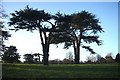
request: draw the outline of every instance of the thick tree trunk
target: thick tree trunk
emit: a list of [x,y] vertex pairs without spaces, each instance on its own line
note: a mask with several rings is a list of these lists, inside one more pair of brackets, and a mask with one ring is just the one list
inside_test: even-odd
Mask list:
[[76,53],[75,58],[75,64],[79,64],[80,62],[80,49],[81,41],[82,37],[81,39],[83,33],[81,29],[80,36],[79,38],[76,38],[75,43],[75,49],[73,49],[77,51],[73,51]]
[[79,60],[80,56],[79,58],[80,51],[79,47],[80,49],[79,44],[75,41],[73,41],[74,52],[75,58],[74,57],[75,64],[79,64]]
[[76,53],[77,55],[76,48],[75,41],[73,41],[73,45],[74,51],[74,62],[76,65],[77,59]]
[[75,64],[79,64],[80,56],[80,44],[79,46],[78,42],[74,48],[75,58]]
[[76,64],[79,64],[80,58],[80,46],[78,42],[77,44],[77,48],[76,46],[77,50],[76,48],[77,52],[76,50],[77,54],[77,58],[76,56],[77,60],[76,58]]
[[[43,48],[43,63],[44,65],[48,65],[48,58],[49,58],[49,38],[47,38],[46,33],[44,31],[43,34],[44,34],[44,37],[43,37],[42,32],[40,28],[38,28],[39,29],[39,33],[40,33],[40,39],[41,39],[42,48]],[[43,38],[45,38],[43,39]]]
[[49,56],[48,52],[49,54],[49,45],[50,44],[46,43],[43,48],[43,63],[44,65],[48,65]]

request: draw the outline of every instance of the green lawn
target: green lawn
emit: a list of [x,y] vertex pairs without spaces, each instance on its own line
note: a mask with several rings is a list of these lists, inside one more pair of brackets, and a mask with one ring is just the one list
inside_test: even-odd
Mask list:
[[27,79],[34,78],[32,79],[39,78],[118,78],[118,68],[120,69],[120,66],[118,67],[118,64],[51,64],[47,66],[45,66],[41,64],[3,64],[2,67],[2,77],[5,78],[23,78]]

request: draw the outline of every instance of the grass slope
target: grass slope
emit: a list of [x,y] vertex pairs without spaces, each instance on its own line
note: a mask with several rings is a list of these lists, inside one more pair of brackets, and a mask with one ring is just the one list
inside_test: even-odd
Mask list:
[[120,67],[118,67],[118,64],[51,64],[47,66],[45,66],[41,64],[3,64],[2,67],[2,77],[5,78],[27,78],[25,79],[30,78],[28,79],[33,78],[117,78],[119,77],[118,70],[119,68],[120,70]]

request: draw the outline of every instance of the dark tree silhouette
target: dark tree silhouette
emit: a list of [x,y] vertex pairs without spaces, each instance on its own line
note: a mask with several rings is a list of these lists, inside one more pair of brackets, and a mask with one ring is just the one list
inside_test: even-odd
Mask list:
[[69,15],[64,14],[64,15],[60,13],[57,13],[55,17],[54,17],[56,21],[57,27],[60,31],[61,32],[56,32],[52,34],[52,37],[54,37],[52,41],[55,42],[56,40],[56,43],[54,44],[56,44],[60,43],[65,42],[65,44],[64,48],[69,48],[72,44],[74,48],[75,62],[77,64],[78,64],[80,59],[80,45],[83,48],[87,49],[89,51],[93,54],[95,54],[95,52],[89,47],[91,46],[86,46],[85,47],[84,42],[89,44],[95,42],[99,45],[103,44],[102,43],[102,40],[99,40],[99,37],[97,33],[100,32],[104,32],[100,25],[99,24],[99,20],[95,18],[97,17],[91,13],[90,13],[86,11],[81,11],[83,12],[80,12]]
[[24,63],[34,63],[34,59],[32,54],[25,54],[24,57],[25,60]]
[[115,61],[120,63],[120,54],[118,53],[115,58]]
[[[16,13],[11,13],[12,18],[11,16],[9,24],[11,27],[13,24],[14,28],[15,29],[10,29],[13,30],[18,31],[20,29],[26,29],[28,31],[38,30],[40,35],[40,38],[43,50],[43,63],[44,65],[48,65],[49,51],[50,40],[51,32],[52,28],[53,30],[54,25],[50,21],[52,18],[52,16],[44,11],[45,10],[41,10],[30,8],[27,6],[25,9],[17,11],[14,12]],[[47,26],[43,24],[46,22],[48,22],[46,23],[52,26]]]
[[12,63],[16,62],[14,63],[19,62],[21,61],[19,59],[20,57],[19,53],[17,53],[17,50],[15,46],[9,46],[11,47],[7,47],[7,48],[3,55],[2,56],[2,60],[5,62]]
[[106,63],[106,59],[102,57],[100,59],[100,63]]
[[[83,45],[83,42],[91,44],[90,43],[96,42],[99,45],[101,45],[102,41],[101,40],[97,40],[99,39],[98,32],[104,32],[99,24],[99,20],[95,18],[97,17],[91,13],[84,11],[72,14],[73,15],[65,15],[58,13],[54,16],[52,16],[49,14],[44,12],[44,10],[39,10],[31,8],[30,8],[27,6],[24,10],[16,11],[10,15],[12,15],[12,18],[10,18],[10,23],[9,21],[10,26],[14,25],[14,29],[10,29],[13,30],[17,31],[20,29],[27,29],[27,31],[39,30],[41,42],[43,50],[43,61],[44,65],[48,65],[49,51],[49,45],[53,43],[56,44],[65,42],[65,44],[64,48],[69,48],[72,44],[74,48],[75,62],[77,64],[78,64],[80,59],[80,46],[86,49],[92,53],[93,54],[95,54],[95,52],[88,46]],[[48,26],[44,25],[44,22],[46,22],[50,24],[52,26]],[[54,26],[53,23],[49,21],[52,19],[54,18],[55,22]]]
[[38,57],[36,61],[38,60],[39,64],[40,62],[40,56],[44,56],[42,54],[38,53],[34,53],[33,56]]
[[4,43],[6,39],[7,41],[9,36],[10,37],[11,37],[11,33],[10,35],[9,32],[4,28],[6,28],[4,24],[4,22],[5,24],[4,19],[8,17],[7,13],[6,15],[4,10],[1,4],[0,6],[0,57],[2,57],[2,53],[4,53],[6,46]]
[[1,51],[3,51],[4,52],[6,48],[6,44],[5,46],[4,42],[6,39],[7,41],[10,36],[11,38],[11,34],[8,33],[10,32],[3,30],[2,30],[1,43],[2,47],[1,45]]

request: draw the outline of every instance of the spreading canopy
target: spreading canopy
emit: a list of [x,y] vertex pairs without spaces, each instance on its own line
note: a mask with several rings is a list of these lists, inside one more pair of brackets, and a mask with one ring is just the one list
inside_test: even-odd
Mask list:
[[63,47],[68,49],[72,44],[73,46],[73,42],[76,41],[77,41],[78,44],[81,45],[81,46],[89,51],[94,54],[95,52],[91,48],[90,46],[86,46],[82,43],[84,42],[89,44],[94,42],[98,44],[99,45],[103,44],[102,43],[102,40],[99,40],[99,37],[98,32],[104,32],[102,27],[100,25],[99,19],[97,19],[95,15],[91,13],[90,13],[87,11],[82,11],[80,12],[71,14],[71,15],[62,14],[59,12],[55,15],[54,19],[56,20],[57,29],[61,30],[59,31],[61,32],[54,32],[52,36],[54,37],[53,40],[53,41],[57,43],[54,44],[63,43],[64,41],[65,45],[65,46]]
[[44,28],[42,26],[42,22],[46,22],[44,21],[50,22],[48,21],[52,18],[51,15],[47,13],[43,10],[39,10],[31,8],[28,7],[28,6],[24,9],[19,11],[15,11],[15,13],[11,13],[12,17],[11,19],[10,17],[10,22],[9,23],[10,27],[12,25],[14,25],[14,29],[13,30],[15,29],[16,31],[20,29],[27,29],[27,31],[32,31],[37,29],[38,28]]

